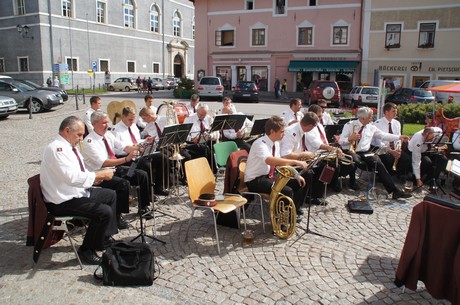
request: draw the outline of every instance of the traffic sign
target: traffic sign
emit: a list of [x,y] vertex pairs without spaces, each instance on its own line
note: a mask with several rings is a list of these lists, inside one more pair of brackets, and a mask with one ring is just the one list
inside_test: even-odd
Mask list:
[[97,72],[97,62],[95,61],[93,61],[91,62],[92,66],[92,70],[93,72]]

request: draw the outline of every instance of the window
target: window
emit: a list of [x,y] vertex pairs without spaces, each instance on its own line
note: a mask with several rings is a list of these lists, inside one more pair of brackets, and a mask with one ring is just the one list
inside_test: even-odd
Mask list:
[[135,62],[133,61],[127,61],[127,72],[131,72],[134,73],[135,71]]
[[285,10],[285,0],[275,0],[275,14],[280,15],[278,14],[284,15],[286,13]]
[[333,29],[333,45],[347,45],[348,43],[348,27],[346,26],[334,26]]
[[124,1],[123,5],[124,19],[124,26],[130,28],[134,28],[134,24],[135,24],[134,20],[135,20],[134,10],[134,6],[132,0],[122,0]]
[[388,48],[400,48],[401,30],[401,24],[387,24],[386,26],[386,30],[385,47]]
[[110,71],[109,66],[109,61],[107,60],[100,59],[99,62],[100,70],[101,72]]
[[436,23],[420,23],[420,30],[419,34],[418,47],[421,48],[433,48],[434,46],[435,35],[436,27]]
[[181,18],[180,14],[176,11],[175,10],[173,17],[173,35],[177,37],[180,37],[181,35]]
[[2,73],[6,72],[5,67],[5,65],[4,58],[0,58],[0,73]]
[[195,39],[195,16],[193,16],[192,23],[192,39]]
[[246,3],[246,10],[253,10],[254,8],[254,0],[247,0]]
[[18,66],[19,72],[25,72],[29,71],[29,66],[28,57],[18,57]]
[[66,57],[66,62],[68,66],[70,72],[71,71],[78,71],[78,59],[76,58],[72,58],[68,57],[67,59]]
[[72,11],[72,1],[70,0],[62,0],[62,16],[67,17],[72,17],[73,12]]
[[15,15],[24,15],[25,13],[25,5],[24,0],[14,0],[14,5]]
[[159,33],[159,10],[157,6],[156,5],[152,5],[150,11],[150,31],[153,32]]
[[160,73],[160,64],[158,63],[153,63],[153,73]]
[[260,91],[267,91],[268,89],[268,68],[265,66],[252,66],[251,69],[251,81],[255,82]]
[[221,31],[216,31],[215,34],[215,40],[216,46],[234,46],[234,30],[223,30]]
[[311,27],[300,27],[298,30],[298,45],[312,45],[313,28]]
[[316,0],[309,0],[309,6],[316,6]]
[[265,44],[265,29],[252,29],[252,45],[255,46],[264,46]]
[[106,5],[105,1],[97,1],[97,9],[96,7],[97,13],[97,22],[100,23],[106,23]]

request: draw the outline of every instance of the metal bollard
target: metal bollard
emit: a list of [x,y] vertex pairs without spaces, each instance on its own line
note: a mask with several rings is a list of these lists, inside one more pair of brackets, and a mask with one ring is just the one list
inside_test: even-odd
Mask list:
[[77,110],[79,110],[78,99],[78,84],[76,87],[75,95],[76,109]]
[[28,109],[29,113],[29,119],[32,119],[32,96],[30,96],[29,99]]
[[85,92],[83,88],[83,96],[82,94],[83,98],[83,104],[85,104],[85,98],[86,100],[85,96]]

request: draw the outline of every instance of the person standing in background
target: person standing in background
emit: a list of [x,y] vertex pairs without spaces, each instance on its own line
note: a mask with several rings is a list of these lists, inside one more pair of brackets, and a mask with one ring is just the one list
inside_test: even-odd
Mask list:
[[277,78],[275,78],[274,88],[275,92],[275,95],[276,99],[279,99],[281,94],[281,84],[279,79]]
[[288,99],[287,90],[287,79],[283,79],[283,83],[281,88],[282,96],[283,99]]

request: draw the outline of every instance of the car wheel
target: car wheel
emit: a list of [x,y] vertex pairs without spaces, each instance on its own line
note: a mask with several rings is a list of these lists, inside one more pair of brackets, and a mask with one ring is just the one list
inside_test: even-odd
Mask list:
[[33,98],[31,106],[32,112],[33,113],[38,113],[42,111],[43,111],[43,107],[42,103],[38,100],[34,99]]
[[130,92],[130,88],[131,87],[127,86],[125,87],[125,91]]
[[109,86],[109,91],[115,91],[115,90],[113,86]]

